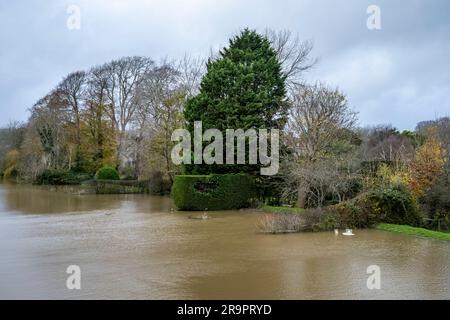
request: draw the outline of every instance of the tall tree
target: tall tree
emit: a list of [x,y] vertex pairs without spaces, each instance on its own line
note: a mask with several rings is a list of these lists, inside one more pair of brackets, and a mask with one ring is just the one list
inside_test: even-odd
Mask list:
[[76,131],[76,136],[77,144],[80,144],[81,140],[80,125],[80,116],[82,105],[82,99],[83,95],[84,85],[86,81],[86,73],[83,71],[79,71],[68,74],[62,81],[58,86],[57,89],[60,93],[64,101],[71,110],[73,115]]
[[127,57],[112,61],[103,66],[107,75],[108,83],[106,90],[108,99],[107,110],[108,114],[113,122],[117,132],[118,158],[119,165],[122,159],[125,155],[125,147],[126,133],[133,121],[137,111],[139,98],[137,98],[137,94],[141,85],[145,78],[146,74],[152,70],[154,64],[152,60],[147,57]]
[[[165,62],[164,64],[154,69],[152,73],[149,73],[142,85],[142,91],[139,95],[140,101],[136,119],[137,124],[136,143],[136,163],[137,175],[140,176],[144,173],[144,161],[147,167],[152,167],[155,160],[158,162],[158,169],[171,184],[175,171],[175,167],[172,162],[170,152],[174,144],[171,139],[172,132],[177,129],[181,128],[183,124],[182,111],[186,95],[188,95],[191,87],[187,88],[183,72],[185,69],[177,68],[174,63]],[[143,152],[148,153],[149,149],[152,156],[150,159],[143,160],[147,157]],[[151,146],[148,148],[142,148],[147,142]]]
[[282,66],[283,72],[286,75],[287,85],[291,90],[295,90],[295,87],[303,83],[303,74],[314,66],[319,60],[315,58],[311,58],[311,52],[313,48],[313,42],[309,40],[301,41],[299,36],[294,34],[288,30],[283,30],[277,31],[270,29],[266,29],[265,34],[271,45],[275,51]]
[[[187,101],[184,113],[188,128],[193,136],[194,121],[202,121],[203,129],[217,128],[224,133],[226,129],[241,129],[246,130],[252,128],[282,129],[286,121],[288,106],[286,99],[285,76],[276,53],[267,38],[246,28],[237,36],[231,39],[228,47],[223,49],[217,58],[207,62],[207,71],[201,82],[199,94]],[[189,172],[201,172],[256,171],[258,166],[232,167],[223,165],[203,166],[194,165],[186,167]]]

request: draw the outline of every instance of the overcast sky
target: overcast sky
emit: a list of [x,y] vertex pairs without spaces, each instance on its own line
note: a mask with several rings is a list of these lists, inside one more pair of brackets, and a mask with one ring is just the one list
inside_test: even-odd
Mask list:
[[[192,55],[207,55],[210,51],[226,45],[229,37],[245,27],[262,31],[267,27],[274,29],[290,29],[304,39],[312,39],[315,43],[313,54],[321,62],[305,76],[309,82],[322,81],[339,88],[347,94],[351,106],[360,112],[360,125],[391,124],[401,129],[413,129],[418,121],[432,119],[450,114],[450,1],[446,0],[251,0],[130,0],[14,1],[0,0],[0,127],[12,120],[26,120],[29,115],[27,109],[56,85],[66,74],[127,55],[143,55],[158,60],[166,56],[176,58],[188,53]],[[381,12],[381,30],[369,30],[366,25],[368,5],[379,5]],[[69,30],[66,25],[68,17],[67,8],[71,4],[78,5],[81,11],[81,29]]]

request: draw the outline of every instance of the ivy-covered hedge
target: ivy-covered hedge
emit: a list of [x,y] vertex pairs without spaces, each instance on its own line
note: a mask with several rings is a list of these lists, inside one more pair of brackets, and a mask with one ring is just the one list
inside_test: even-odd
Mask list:
[[320,229],[327,230],[334,228],[362,228],[371,227],[377,224],[382,223],[402,224],[414,226],[420,226],[423,220],[416,203],[410,192],[404,186],[392,186],[388,187],[382,187],[374,189],[362,194],[355,198],[324,209],[324,219],[322,219]]
[[210,210],[223,210],[236,209],[248,207],[251,201],[256,195],[256,190],[254,181],[251,176],[244,174],[226,174],[222,175],[216,174],[210,175],[180,175],[175,177],[174,183],[172,189],[172,195],[175,205],[181,210],[191,211]]

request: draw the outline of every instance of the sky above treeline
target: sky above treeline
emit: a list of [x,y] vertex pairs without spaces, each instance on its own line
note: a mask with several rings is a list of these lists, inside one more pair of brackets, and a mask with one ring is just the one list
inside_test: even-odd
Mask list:
[[[287,29],[299,34],[301,39],[314,41],[313,57],[319,58],[318,64],[304,76],[309,83],[321,81],[340,89],[347,95],[350,105],[359,112],[360,126],[391,124],[400,129],[414,129],[417,122],[450,115],[450,0],[285,0],[130,0],[12,1],[0,0],[0,127],[13,120],[26,121],[29,116],[28,109],[55,86],[68,73],[78,70],[87,70],[91,67],[124,56],[143,55],[158,61],[165,57],[180,58],[186,54],[204,56],[227,45],[229,37],[246,27],[262,32],[267,28],[278,30]],[[368,5],[376,5],[380,8],[381,30],[367,29]],[[67,20],[71,15],[67,10],[70,5],[76,5],[80,10],[80,29],[71,30],[67,26]]]

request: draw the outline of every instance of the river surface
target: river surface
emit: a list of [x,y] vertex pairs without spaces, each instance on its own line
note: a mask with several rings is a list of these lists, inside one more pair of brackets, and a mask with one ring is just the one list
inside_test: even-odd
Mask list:
[[[209,213],[210,219],[189,219],[199,214],[173,211],[170,198],[142,195],[75,195],[40,187],[0,184],[0,298],[65,299],[339,299],[450,299],[450,243],[412,237],[375,230],[357,230],[354,237],[336,236],[332,233],[313,233],[278,235],[258,234],[256,225],[261,213],[252,210]],[[81,290],[69,290],[66,286],[68,265],[78,265],[81,270]],[[367,268],[372,265],[380,266],[380,290],[369,290],[366,283],[368,278]]]

